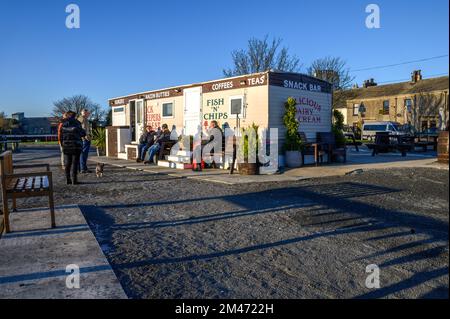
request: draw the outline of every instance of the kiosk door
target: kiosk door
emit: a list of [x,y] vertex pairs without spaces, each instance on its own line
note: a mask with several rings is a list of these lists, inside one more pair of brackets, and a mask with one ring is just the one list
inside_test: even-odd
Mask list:
[[201,108],[202,100],[202,87],[194,87],[196,88],[184,89],[184,135],[196,135],[198,131],[198,127],[202,125],[201,118],[202,112]]
[[141,135],[144,131],[144,101],[142,100],[136,100],[135,102],[134,123],[134,128],[135,132],[133,138],[133,142],[138,142]]

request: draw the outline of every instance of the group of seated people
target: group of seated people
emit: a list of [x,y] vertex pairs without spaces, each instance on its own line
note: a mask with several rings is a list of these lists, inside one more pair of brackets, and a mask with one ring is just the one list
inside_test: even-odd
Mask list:
[[144,164],[149,164],[153,162],[154,156],[158,153],[161,148],[162,144],[171,140],[170,138],[171,134],[167,124],[163,124],[162,127],[155,131],[152,126],[147,126],[144,133],[140,136],[138,148],[138,156],[136,160],[138,162],[144,162]]
[[[152,126],[146,126],[145,131],[140,137],[139,141],[138,150],[137,162],[142,162],[145,164],[149,164],[154,163],[154,157],[160,150],[163,144],[171,141],[171,132],[168,128],[168,124],[163,124],[156,132]],[[218,122],[214,120],[215,121],[211,121],[208,132],[209,137],[207,141],[209,143],[216,143],[213,133],[215,129],[217,133],[221,135],[223,140],[223,130],[219,127]],[[222,145],[217,145],[216,148],[222,148]]]

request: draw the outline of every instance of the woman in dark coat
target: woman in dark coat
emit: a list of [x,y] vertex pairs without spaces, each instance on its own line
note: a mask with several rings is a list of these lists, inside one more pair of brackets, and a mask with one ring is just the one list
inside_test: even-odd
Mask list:
[[78,184],[77,176],[79,165],[80,156],[82,148],[82,137],[86,136],[85,132],[82,128],[81,123],[74,117],[76,116],[75,112],[69,111],[67,113],[67,117],[62,124],[60,129],[61,143],[62,148],[64,156],[65,171],[67,182],[67,184]]

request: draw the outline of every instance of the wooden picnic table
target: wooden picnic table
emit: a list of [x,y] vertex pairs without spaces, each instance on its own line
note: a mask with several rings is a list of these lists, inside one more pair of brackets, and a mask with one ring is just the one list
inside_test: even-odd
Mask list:
[[414,145],[413,142],[413,137],[406,136],[402,135],[382,133],[377,133],[375,137],[375,143],[365,144],[368,148],[373,150],[372,156],[378,155],[377,154],[382,152],[387,153],[396,150],[401,151],[402,157],[406,157],[406,152],[412,150]]
[[438,139],[438,135],[434,134],[422,134],[418,133],[420,134],[415,135],[414,140],[415,140],[414,144],[418,147],[421,147],[424,152],[426,152],[428,147],[429,146],[433,146],[433,151],[437,151]]

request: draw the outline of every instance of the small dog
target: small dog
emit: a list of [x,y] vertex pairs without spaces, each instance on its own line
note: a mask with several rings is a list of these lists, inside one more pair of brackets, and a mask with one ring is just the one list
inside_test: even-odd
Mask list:
[[97,163],[96,168],[96,174],[97,178],[103,177],[104,165],[106,164],[102,163]]

